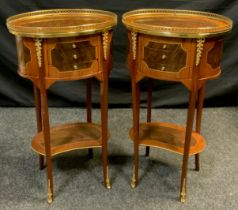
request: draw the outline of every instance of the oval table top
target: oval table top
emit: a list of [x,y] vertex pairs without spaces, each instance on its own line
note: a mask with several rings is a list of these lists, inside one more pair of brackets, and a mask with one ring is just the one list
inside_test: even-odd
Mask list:
[[212,13],[196,11],[186,10],[162,9],[140,9],[138,10],[134,10],[123,14],[122,21],[127,28],[132,31],[141,33],[145,34],[163,36],[170,37],[193,38],[202,38],[219,36],[224,34],[228,32],[232,29],[232,21],[230,18],[220,15]]
[[110,12],[101,10],[87,9],[55,9],[51,10],[39,10],[37,11],[24,13],[9,17],[7,20],[7,26],[10,32],[15,35],[19,36],[41,38],[66,37],[91,34],[102,32],[110,29],[117,24],[117,14]]

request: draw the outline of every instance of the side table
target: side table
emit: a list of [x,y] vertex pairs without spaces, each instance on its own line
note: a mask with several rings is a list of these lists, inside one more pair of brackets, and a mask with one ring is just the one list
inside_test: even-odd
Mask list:
[[[181,202],[185,202],[186,194],[186,180],[188,159],[190,155],[195,155],[196,170],[199,170],[199,154],[205,148],[206,144],[205,140],[200,134],[202,112],[206,81],[218,77],[221,72],[220,66],[223,47],[224,34],[230,31],[232,27],[232,21],[228,18],[217,14],[195,11],[180,10],[160,9],[142,9],[128,12],[123,15],[123,23],[127,27],[130,45],[128,55],[128,65],[131,75],[132,94],[133,104],[133,127],[130,131],[129,134],[134,143],[134,169],[131,186],[135,188],[138,182],[138,152],[139,146],[146,146],[146,155],[149,155],[149,147],[153,147],[160,148],[183,155],[183,160],[181,181],[180,194]],[[189,90],[189,103],[186,127],[164,122],[151,122],[151,106],[152,90],[151,79],[165,80],[170,81],[180,82]],[[140,99],[140,91],[139,82],[145,77],[149,78],[148,94],[147,123],[139,123]],[[197,107],[196,120],[196,130],[193,132],[193,125],[195,110]]]
[[[105,11],[88,9],[56,9],[54,10],[43,10],[19,14],[11,17],[7,19],[7,25],[10,32],[16,36],[19,70],[21,76],[32,80],[34,87],[35,102],[38,132],[34,137],[32,141],[32,149],[40,155],[40,168],[43,168],[44,157],[46,157],[48,193],[48,202],[51,203],[53,199],[52,157],[58,154],[73,150],[89,148],[90,155],[92,155],[92,148],[102,148],[102,156],[104,183],[107,188],[110,188],[110,184],[108,172],[107,146],[108,136],[108,78],[111,67],[111,54],[112,28],[117,24],[117,16],[113,13]],[[54,127],[50,127],[49,123],[47,93],[47,89],[53,84],[58,81],[80,80],[81,79],[87,79],[87,122],[74,123],[61,125]],[[101,118],[101,124],[96,124],[92,122],[91,115],[91,93],[92,77],[97,78],[100,82]]]

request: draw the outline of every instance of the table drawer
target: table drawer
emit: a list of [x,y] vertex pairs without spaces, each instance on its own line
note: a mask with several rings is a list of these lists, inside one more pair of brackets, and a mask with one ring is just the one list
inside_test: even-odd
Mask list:
[[172,78],[185,78],[189,77],[190,73],[188,65],[190,59],[188,51],[190,50],[191,44],[187,40],[183,39],[168,38],[156,37],[156,38],[145,36],[147,35],[142,35],[139,39],[140,44],[139,55],[139,71],[140,71],[149,76],[153,75],[154,76],[158,75],[160,76],[164,76]]
[[51,51],[52,65],[56,67],[60,72],[67,71],[71,71],[83,69],[88,68],[90,68],[94,60],[96,60],[96,47],[91,45],[90,41],[77,41],[79,42],[67,43],[57,43],[55,48]]
[[88,74],[91,74],[99,72],[99,62],[98,64],[99,56],[99,36],[89,36],[84,38],[59,38],[54,40],[50,40],[50,42],[48,45],[48,51],[49,69],[48,73],[49,77],[66,77],[71,75],[80,75],[84,76]]
[[144,47],[144,54],[143,52],[144,61],[150,69],[158,70],[163,71],[177,72],[182,68],[186,66],[186,59],[187,55],[185,51],[182,49],[180,44],[170,44],[151,42],[153,41],[149,42],[147,46]]

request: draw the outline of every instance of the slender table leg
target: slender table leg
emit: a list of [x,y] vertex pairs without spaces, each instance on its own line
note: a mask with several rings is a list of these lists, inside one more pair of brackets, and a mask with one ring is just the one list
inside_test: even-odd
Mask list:
[[189,96],[189,105],[187,117],[187,121],[185,139],[184,150],[183,159],[182,172],[181,181],[180,196],[181,202],[183,202],[184,203],[186,199],[186,183],[187,169],[189,154],[190,144],[193,126],[193,124],[195,108],[196,101],[197,91],[198,90],[194,89],[190,91]]
[[[151,122],[151,117],[152,101],[152,80],[153,79],[149,78],[148,83],[148,88],[147,103],[147,122]],[[150,151],[150,147],[148,146],[146,146],[146,151],[145,156],[149,156]]]
[[104,81],[101,81],[100,84],[101,105],[101,117],[102,135],[102,156],[103,168],[104,184],[107,189],[109,189],[111,188],[109,175],[107,151],[108,130],[108,79],[104,77]]
[[[87,80],[86,97],[87,97],[86,99],[87,115],[87,122],[90,123],[92,122],[92,78],[88,78]],[[88,149],[88,154],[89,158],[93,158],[93,149],[91,148]]]
[[[203,107],[204,98],[205,94],[205,88],[206,90],[205,82],[201,87],[198,92],[197,108],[196,119],[196,132],[199,133],[200,133],[201,127],[201,122]],[[199,171],[200,167],[199,160],[199,153],[195,155],[195,170],[198,171]]]
[[[42,52],[43,49],[44,51],[44,40],[42,39],[35,39],[35,43],[36,49],[38,55],[37,59],[38,67],[39,78],[38,83],[39,81],[40,97],[40,106],[36,104],[39,107],[35,109],[37,109],[41,108],[41,112],[38,111],[37,113],[41,113],[42,123],[43,132],[45,148],[46,163],[47,169],[47,179],[48,199],[48,203],[52,203],[53,199],[53,186],[52,167],[51,156],[50,135],[49,118],[48,109],[47,88],[46,89],[45,73],[44,56],[41,56]],[[39,95],[35,89],[35,95]]]
[[[35,107],[37,123],[37,131],[38,133],[42,131],[42,120],[41,111],[41,107],[40,92],[36,85],[34,85],[34,91]],[[39,155],[39,168],[41,171],[44,167],[44,157],[43,155]]]
[[[39,84],[40,94],[41,104],[41,112],[42,118],[43,132],[45,148],[46,161],[47,171],[47,179],[48,199],[48,203],[52,203],[53,199],[53,185],[52,168],[51,155],[50,134],[49,119],[48,106],[47,91],[45,77],[45,73],[44,56],[42,56],[38,58]],[[40,39],[36,39],[36,41],[35,45],[39,55],[41,55],[41,50],[45,50],[44,47],[44,40]]]
[[53,199],[53,187],[52,168],[51,155],[50,136],[49,118],[48,111],[48,104],[47,95],[45,87],[44,86],[41,90],[42,111],[43,123],[43,130],[45,147],[46,155],[47,174],[47,178],[48,182],[47,181],[48,187],[48,203],[52,203]]
[[138,81],[137,83],[133,77],[132,82],[132,94],[133,112],[133,128],[134,134],[133,138],[134,142],[134,160],[133,175],[131,183],[131,187],[134,188],[137,186],[138,182],[138,172],[139,154],[139,126],[140,100],[140,85]]

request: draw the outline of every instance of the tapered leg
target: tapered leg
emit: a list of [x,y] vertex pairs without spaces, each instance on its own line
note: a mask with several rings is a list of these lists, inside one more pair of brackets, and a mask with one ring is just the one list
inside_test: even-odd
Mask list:
[[50,133],[49,120],[48,107],[48,103],[46,89],[43,87],[41,90],[41,99],[42,105],[41,103],[42,109],[43,127],[44,141],[45,145],[46,159],[47,169],[47,173],[48,195],[48,203],[51,203],[53,200],[53,187],[52,168],[51,154],[50,137]]
[[190,91],[189,98],[189,107],[187,117],[187,121],[185,139],[184,149],[183,160],[182,170],[181,183],[180,196],[181,202],[183,202],[184,203],[186,199],[186,185],[187,167],[189,155],[190,144],[193,126],[194,114],[195,110],[195,106],[196,100],[197,90],[193,89],[194,90]]
[[[36,114],[37,126],[37,131],[38,133],[42,131],[42,120],[41,111],[41,107],[40,92],[36,85],[34,85],[34,91],[35,107]],[[43,155],[39,155],[39,168],[41,171],[44,167],[44,157]]]
[[[90,123],[92,122],[92,78],[88,78],[87,80],[86,97],[87,97],[86,99],[87,115],[87,122]],[[93,156],[93,149],[91,148],[89,149],[88,150],[88,154],[89,158],[92,158]]]
[[133,175],[131,183],[131,187],[134,188],[137,186],[138,182],[138,171],[139,153],[139,126],[140,100],[140,89],[139,82],[136,82],[135,79],[132,79],[132,94],[133,112],[133,128],[134,134],[133,132],[134,148],[134,160]]
[[107,148],[108,132],[108,79],[104,77],[104,81],[100,83],[100,88],[101,94],[100,92],[101,98],[101,117],[102,135],[102,156],[103,168],[104,184],[107,189],[109,189],[111,188],[109,175],[108,166]]
[[35,39],[35,44],[38,56],[37,58],[38,64],[38,68],[39,78],[38,83],[39,81],[40,97],[41,107],[42,127],[44,140],[45,150],[46,161],[47,171],[47,179],[48,199],[48,203],[52,203],[53,199],[53,184],[52,169],[51,154],[50,135],[49,118],[48,107],[47,90],[46,86],[47,86],[45,78],[45,65],[44,61],[45,57],[41,56],[42,50],[44,51],[45,50],[44,45],[44,39]]
[[[197,107],[196,122],[196,132],[199,133],[200,133],[201,129],[201,123],[203,107],[204,98],[205,94],[205,88],[206,90],[205,82],[198,91]],[[199,154],[196,154],[195,157],[195,170],[198,171],[199,171],[200,167],[199,160]]]
[[[152,101],[152,80],[153,79],[149,78],[148,83],[148,88],[147,103],[147,122],[151,122],[151,117]],[[145,156],[149,156],[150,148],[149,146],[146,146],[146,151]]]

